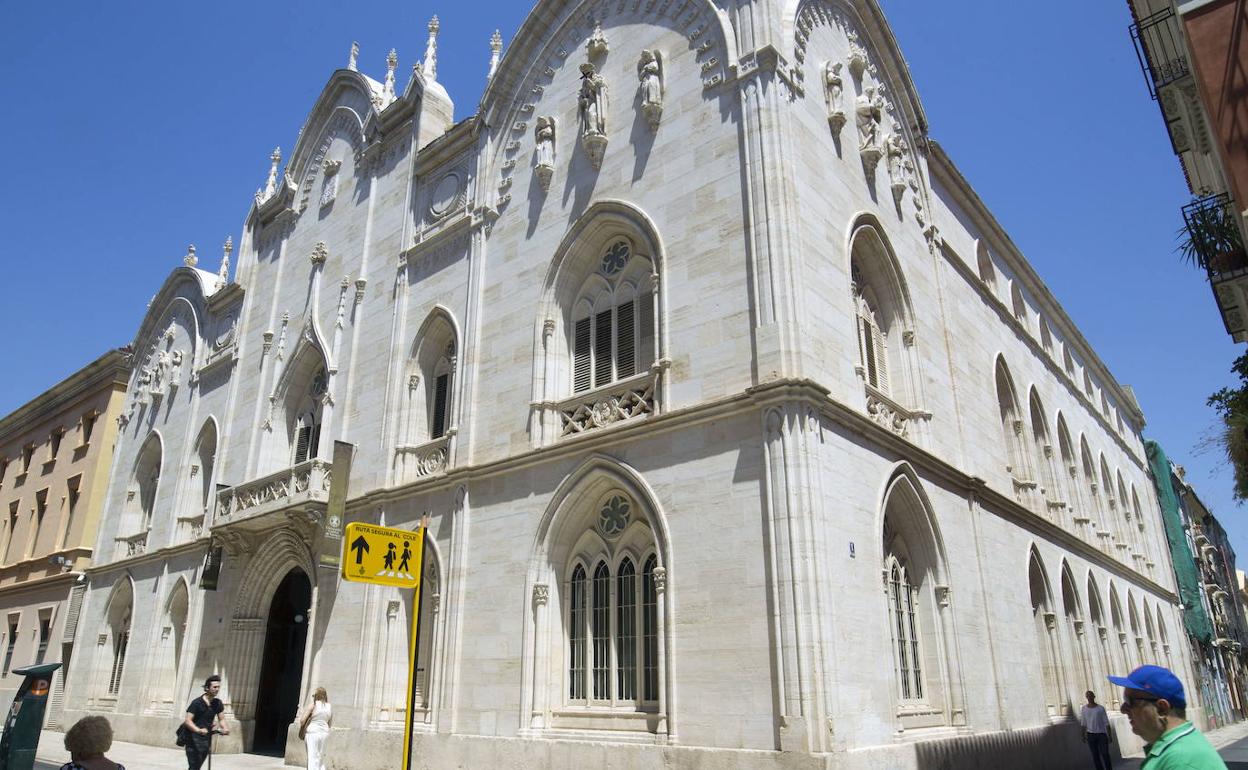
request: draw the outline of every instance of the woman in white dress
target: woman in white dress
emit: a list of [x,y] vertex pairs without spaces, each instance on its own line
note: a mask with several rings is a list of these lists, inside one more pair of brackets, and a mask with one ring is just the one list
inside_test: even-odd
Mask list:
[[323,759],[325,741],[330,732],[332,721],[332,710],[324,687],[314,689],[313,698],[301,723],[307,748],[308,770],[327,770]]

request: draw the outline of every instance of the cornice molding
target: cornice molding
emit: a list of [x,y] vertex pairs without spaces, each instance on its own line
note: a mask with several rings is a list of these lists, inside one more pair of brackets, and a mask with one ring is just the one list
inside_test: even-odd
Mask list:
[[7,444],[15,437],[26,432],[40,423],[55,418],[75,403],[111,388],[125,388],[129,380],[132,363],[129,354],[120,349],[113,349],[53,386],[0,420],[0,446]]

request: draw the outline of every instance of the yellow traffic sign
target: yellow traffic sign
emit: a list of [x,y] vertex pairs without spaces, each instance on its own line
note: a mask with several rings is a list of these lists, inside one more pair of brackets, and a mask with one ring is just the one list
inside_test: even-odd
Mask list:
[[419,588],[422,563],[422,552],[424,528],[412,531],[354,522],[347,524],[343,540],[342,575],[347,580],[407,588]]

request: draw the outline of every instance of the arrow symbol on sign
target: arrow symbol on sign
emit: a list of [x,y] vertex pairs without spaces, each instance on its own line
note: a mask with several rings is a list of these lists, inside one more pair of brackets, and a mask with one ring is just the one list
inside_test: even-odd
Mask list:
[[368,543],[363,535],[359,535],[350,545],[350,550],[355,551],[355,564],[362,564],[363,553],[370,551]]

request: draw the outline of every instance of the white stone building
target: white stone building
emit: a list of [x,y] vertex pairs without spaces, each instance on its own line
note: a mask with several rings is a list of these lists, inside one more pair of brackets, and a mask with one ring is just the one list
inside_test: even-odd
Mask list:
[[[436,79],[435,26],[424,62],[405,88],[368,78],[352,63],[331,75],[282,171],[279,155],[245,222],[233,275],[179,267],[160,290],[135,339],[136,367],[81,627],[102,629],[71,674],[66,706],[110,713],[120,739],[163,743],[204,676],[220,671],[234,734],[222,749],[301,753],[289,720],[312,686],[326,686],[337,711],[328,750],[334,768],[398,768],[411,597],[398,590],[344,583],[317,563],[334,440],[354,444],[347,519],[410,528],[430,514],[416,746],[420,767],[695,766],[763,768],[971,766],[967,757],[1018,767],[1084,751],[1068,721],[1088,685],[1112,699],[1103,674],[1160,658],[1187,674],[1169,562],[1140,438],[1144,417],[929,133],[905,63],[875,0],[577,2],[540,0],[498,64],[474,117],[452,126],[452,101]],[[226,549],[217,591],[198,587],[210,544]]]

